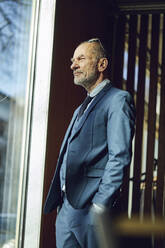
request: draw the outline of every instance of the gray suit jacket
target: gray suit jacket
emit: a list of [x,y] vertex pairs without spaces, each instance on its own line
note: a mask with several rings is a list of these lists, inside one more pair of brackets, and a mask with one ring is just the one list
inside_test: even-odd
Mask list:
[[[66,196],[71,205],[75,208],[82,208],[87,204],[92,203],[101,204],[110,207],[113,205],[116,199],[123,180],[123,174],[124,168],[130,165],[132,153],[132,140],[134,132],[135,118],[135,110],[133,100],[131,96],[128,92],[118,89],[109,84],[108,83],[94,99],[84,114],[77,129],[71,137],[69,147],[67,159],[66,180]],[[79,108],[75,111],[65,136],[61,148],[56,169],[45,204],[45,214],[56,208],[61,202],[61,198],[60,177],[59,173],[64,154],[66,150],[67,141],[78,113]]]

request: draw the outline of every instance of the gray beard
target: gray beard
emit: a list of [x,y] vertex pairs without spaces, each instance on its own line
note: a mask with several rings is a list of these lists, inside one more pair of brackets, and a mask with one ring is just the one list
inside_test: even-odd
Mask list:
[[94,75],[93,73],[90,77],[83,79],[85,78],[78,80],[77,78],[77,81],[74,77],[74,83],[75,85],[79,85],[85,88],[86,89],[95,84],[95,83],[97,79],[98,78],[96,72]]

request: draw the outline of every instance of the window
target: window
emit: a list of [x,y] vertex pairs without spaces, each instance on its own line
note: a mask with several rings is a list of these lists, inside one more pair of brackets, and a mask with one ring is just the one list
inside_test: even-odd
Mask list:
[[[28,221],[32,220],[28,214],[30,205],[28,202],[29,196],[34,197],[35,207],[31,204],[31,212],[33,217],[33,212],[32,208],[39,207],[33,211],[38,213],[33,220],[38,226],[34,229],[39,234],[42,196],[42,187],[44,168],[44,155],[46,139],[47,117],[47,112],[49,96],[49,91],[53,37],[55,6],[55,0],[51,0],[47,4],[45,0],[40,1],[24,0],[9,0],[7,1],[0,1],[0,59],[1,63],[0,70],[0,247],[30,247],[29,238],[28,233]],[[32,184],[33,180],[36,175],[37,170],[39,170],[38,187],[34,188]],[[39,247],[38,242],[38,237],[34,240],[30,241],[34,243],[33,247]],[[33,159],[33,151],[38,156],[37,165]],[[35,139],[39,142],[38,147],[34,147]],[[44,34],[48,40],[45,42]],[[34,166],[38,167],[33,171]],[[26,240],[28,240],[28,245],[26,245]],[[40,132],[42,126],[42,135]],[[42,73],[38,72],[42,69]],[[40,90],[36,89],[40,86]],[[39,198],[35,197],[39,194]]]

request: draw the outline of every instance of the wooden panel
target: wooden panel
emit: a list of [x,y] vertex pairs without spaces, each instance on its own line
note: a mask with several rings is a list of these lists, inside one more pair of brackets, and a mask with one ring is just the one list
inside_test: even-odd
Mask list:
[[115,85],[116,87],[121,88],[122,88],[123,78],[123,72],[124,54],[124,49],[125,33],[125,29],[126,17],[124,16],[119,16],[117,19],[116,33],[114,41],[114,46],[113,63],[112,68],[113,72],[112,81]]
[[128,56],[128,64],[127,79],[127,83],[126,88],[133,96],[134,92],[134,88],[135,74],[135,66],[136,48],[137,30],[137,15],[132,15],[130,16],[129,25],[129,38],[128,45],[129,43]]
[[164,215],[163,202],[164,183],[165,169],[165,129],[164,131],[165,125],[165,17],[164,15],[164,20],[163,25],[164,23],[163,36],[163,45],[162,52],[163,50],[162,59],[162,66],[161,85],[161,96],[160,111],[159,130],[159,143],[158,162],[158,166],[157,185],[156,206],[156,213],[160,215]]
[[145,189],[144,206],[144,213],[151,214],[152,194],[152,185],[153,177],[154,159],[155,141],[156,119],[156,104],[157,94],[158,72],[158,59],[159,39],[160,19],[160,15],[153,15],[152,18],[152,27],[151,48],[150,70],[149,100],[148,109],[148,128],[147,133],[148,131],[147,146],[147,151],[146,172],[146,185]]
[[144,96],[145,88],[146,66],[146,60],[147,44],[148,22],[148,16],[146,15],[142,15],[141,17],[140,38],[139,36],[140,41],[139,54],[139,62],[138,66],[139,70],[138,77],[137,94],[136,105],[137,114],[136,121],[136,134],[135,143],[134,164],[134,180],[133,187],[132,206],[132,214],[136,213],[137,214],[139,213],[140,205],[140,177],[141,171],[142,151],[143,129],[144,107]]
[[[129,31],[128,50],[128,66],[127,73],[126,90],[128,90],[132,95],[133,96],[134,94],[135,68],[136,47],[137,31],[136,33],[137,27],[137,17],[135,14],[134,16],[130,16],[129,23]],[[128,207],[129,183],[129,175],[130,171],[128,167],[127,170],[126,169],[124,175],[124,180],[122,188],[122,194],[123,198],[122,200],[124,208],[125,209],[123,209],[125,213],[128,211]]]
[[[70,59],[73,55],[74,50],[79,43],[90,38],[98,37],[102,40],[107,40],[111,42],[109,36],[112,37],[112,31],[111,24],[107,23],[106,10],[101,9],[102,5],[100,1],[94,4],[91,2],[86,0],[82,1],[73,0],[69,1],[63,0],[56,0],[56,7],[55,34],[52,69],[52,75],[50,95],[48,130],[47,141],[47,149],[45,167],[44,196],[43,203],[44,203],[55,169],[61,143],[67,127],[74,111],[77,106],[82,102],[86,95],[86,91],[82,87],[74,86],[72,72],[70,69]],[[55,226],[54,226],[56,215],[56,211],[42,216],[42,220],[40,248],[52,248],[56,247],[55,240]]]

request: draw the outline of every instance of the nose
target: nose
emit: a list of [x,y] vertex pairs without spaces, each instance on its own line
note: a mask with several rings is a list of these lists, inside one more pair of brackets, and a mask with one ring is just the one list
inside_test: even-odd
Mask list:
[[73,70],[74,70],[78,68],[79,66],[76,60],[74,60],[71,65],[70,67],[72,71]]

